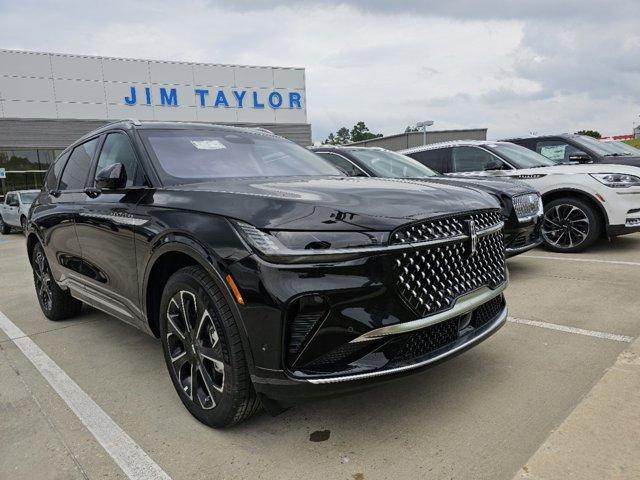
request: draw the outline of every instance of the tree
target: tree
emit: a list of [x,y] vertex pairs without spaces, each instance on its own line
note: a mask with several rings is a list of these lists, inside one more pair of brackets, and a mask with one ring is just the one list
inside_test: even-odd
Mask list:
[[362,120],[354,125],[350,131],[347,127],[341,127],[335,134],[331,132],[323,142],[323,144],[340,145],[381,137],[384,135],[380,134],[375,134],[370,131]]
[[598,131],[592,130],[583,130],[576,132],[576,134],[588,136],[598,139],[602,138],[601,137],[601,135]]
[[375,134],[370,132],[368,128],[363,121],[359,121],[351,130],[351,142],[357,142],[367,140],[375,138],[382,137],[382,134]]
[[420,130],[417,127],[413,126],[407,126],[405,129],[405,133],[417,132]]

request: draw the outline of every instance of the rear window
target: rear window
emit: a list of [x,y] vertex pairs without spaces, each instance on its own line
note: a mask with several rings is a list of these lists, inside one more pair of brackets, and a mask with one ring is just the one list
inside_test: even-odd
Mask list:
[[284,139],[257,134],[225,130],[207,129],[157,129],[139,130],[143,140],[155,155],[163,182],[168,184],[187,183],[219,178],[242,177],[314,176],[343,176],[341,172],[325,160],[304,148]]

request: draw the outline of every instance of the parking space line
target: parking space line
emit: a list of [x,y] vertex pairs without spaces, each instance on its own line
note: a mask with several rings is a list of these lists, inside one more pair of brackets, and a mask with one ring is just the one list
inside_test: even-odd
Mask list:
[[605,260],[582,258],[573,258],[552,256],[536,255],[520,255],[520,257],[525,258],[535,258],[548,260],[571,261],[575,262],[596,263],[633,266],[640,266],[640,262],[617,261],[613,260]]
[[5,315],[0,311],[0,327],[4,332],[23,353],[37,369],[112,458],[130,480],[148,480],[159,479],[170,480],[169,475],[147,455],[145,451],[123,430],[42,350],[28,337]]
[[584,329],[540,321],[517,318],[512,317],[508,317],[508,321],[514,323],[532,326],[569,333],[587,336],[597,338],[627,343],[634,341],[632,337],[628,336]]

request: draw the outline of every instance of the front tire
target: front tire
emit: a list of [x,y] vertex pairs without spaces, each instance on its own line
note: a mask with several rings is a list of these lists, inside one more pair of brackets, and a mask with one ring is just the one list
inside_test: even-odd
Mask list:
[[4,222],[2,216],[0,216],[0,232],[4,235],[6,235],[10,233],[11,231],[11,227]]
[[565,197],[557,199],[545,204],[545,211],[542,226],[542,235],[545,247],[553,252],[572,253],[581,252],[593,244],[599,237],[603,227],[601,218],[592,205],[578,198]]
[[207,272],[200,267],[193,266],[183,268],[175,273],[166,284],[162,297],[160,309],[160,331],[165,360],[173,384],[182,402],[192,415],[201,422],[212,427],[226,427],[240,422],[254,414],[260,407],[260,403],[252,386],[239,331],[229,306],[223,294]]
[[80,313],[82,306],[82,302],[72,297],[70,293],[66,292],[59,287],[52,276],[48,261],[41,245],[37,244],[33,249],[31,261],[36,292],[41,309],[43,313],[49,320],[58,321],[73,317]]
[[27,235],[27,220],[25,216],[22,216],[20,220],[22,231],[25,236]]

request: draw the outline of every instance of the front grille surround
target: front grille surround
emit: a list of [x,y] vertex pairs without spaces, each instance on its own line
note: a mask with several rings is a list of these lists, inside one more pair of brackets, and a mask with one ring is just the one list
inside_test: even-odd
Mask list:
[[[451,241],[435,245],[420,246],[413,250],[405,250],[394,255],[393,265],[397,294],[408,307],[421,318],[447,310],[453,306],[458,298],[484,286],[495,288],[506,281],[505,252],[502,230],[493,230],[502,224],[499,210],[487,210],[413,223],[396,230],[391,236],[391,242],[408,244],[451,239]],[[473,255],[468,225],[471,219],[480,231],[475,253]],[[483,234],[482,229],[493,232]]]

